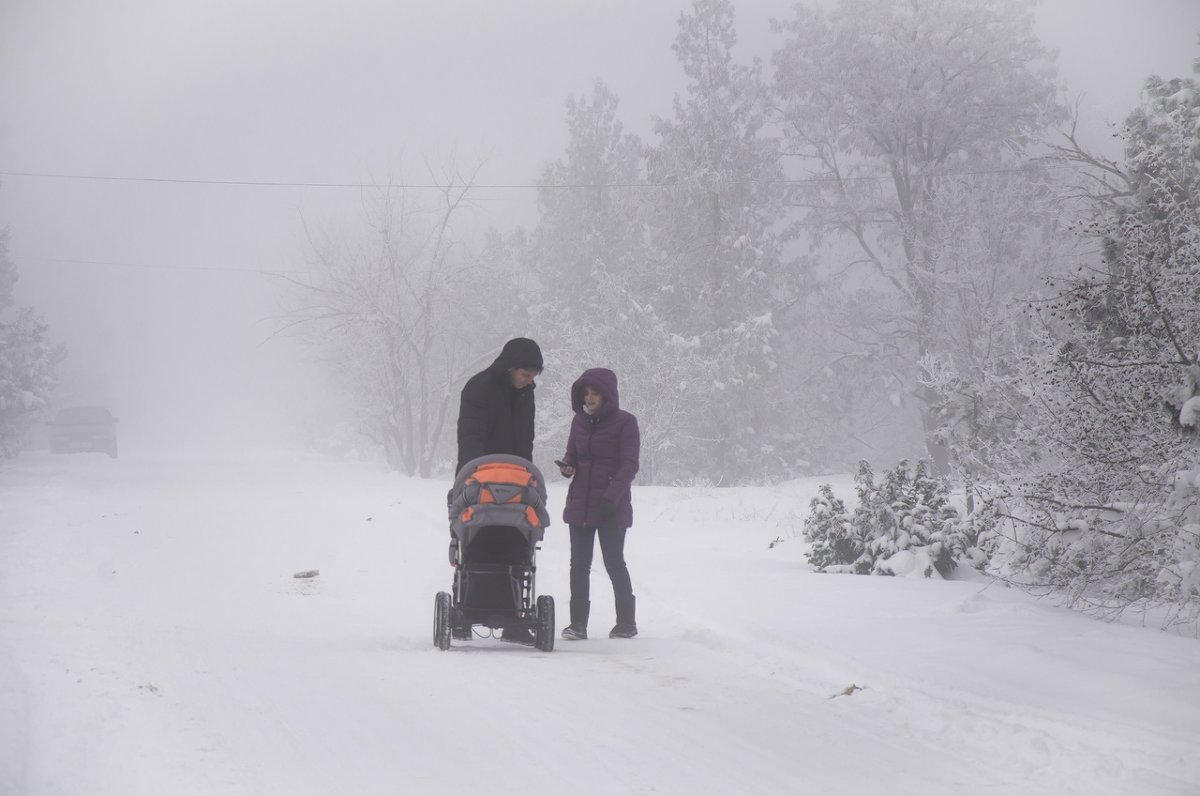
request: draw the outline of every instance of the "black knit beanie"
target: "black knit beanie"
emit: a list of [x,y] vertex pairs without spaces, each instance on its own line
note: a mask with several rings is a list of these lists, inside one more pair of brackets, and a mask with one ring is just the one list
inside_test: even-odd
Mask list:
[[541,372],[543,368],[543,358],[540,348],[536,342],[527,338],[515,338],[508,341],[504,346],[497,360],[505,369],[524,368]]

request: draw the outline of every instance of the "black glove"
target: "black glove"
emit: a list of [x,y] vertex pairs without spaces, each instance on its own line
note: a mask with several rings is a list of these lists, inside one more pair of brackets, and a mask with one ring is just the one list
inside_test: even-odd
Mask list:
[[600,503],[599,513],[601,522],[607,525],[616,523],[618,513],[616,504],[608,498],[603,498]]

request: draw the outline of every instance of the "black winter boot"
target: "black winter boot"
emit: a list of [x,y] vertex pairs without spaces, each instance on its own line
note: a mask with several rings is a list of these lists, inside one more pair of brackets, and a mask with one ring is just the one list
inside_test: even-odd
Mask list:
[[616,597],[616,624],[610,632],[610,638],[634,638],[638,633],[635,616],[636,610],[636,599],[632,594],[627,597]]
[[561,634],[564,639],[571,640],[587,640],[587,627],[590,611],[590,601],[576,600],[570,600],[570,623],[568,627],[564,628]]

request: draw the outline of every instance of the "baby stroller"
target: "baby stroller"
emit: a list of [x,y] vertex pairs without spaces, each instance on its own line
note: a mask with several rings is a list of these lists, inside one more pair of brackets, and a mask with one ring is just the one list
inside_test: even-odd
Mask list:
[[549,520],[544,479],[536,466],[522,457],[498,454],[474,458],[461,469],[448,496],[451,537],[449,557],[454,570],[452,593],[439,592],[435,599],[433,644],[443,651],[449,649],[452,639],[471,640],[476,625],[527,635],[532,630],[537,648],[550,653],[554,645],[554,602],[552,596],[535,597],[535,557]]

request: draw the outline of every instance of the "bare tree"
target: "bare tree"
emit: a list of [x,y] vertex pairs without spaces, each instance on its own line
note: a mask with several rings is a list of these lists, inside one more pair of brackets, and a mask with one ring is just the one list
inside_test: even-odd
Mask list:
[[505,329],[522,310],[515,297],[516,287],[506,277],[506,250],[493,233],[474,251],[469,244],[465,224],[471,210],[470,197],[478,167],[464,176],[450,167],[440,174],[429,174],[436,189],[417,200],[413,190],[383,187],[363,198],[363,235],[307,234],[313,255],[307,279],[292,279],[294,300],[288,318],[322,354],[338,384],[351,396],[361,431],[381,446],[390,465],[410,475],[431,476],[447,452],[447,435],[457,408],[457,386],[480,361],[475,354],[491,331]]

